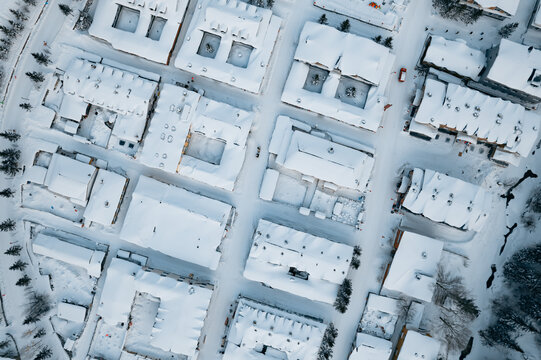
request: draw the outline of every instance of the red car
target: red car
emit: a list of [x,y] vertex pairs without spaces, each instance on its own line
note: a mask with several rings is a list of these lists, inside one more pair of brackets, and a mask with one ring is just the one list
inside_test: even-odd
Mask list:
[[398,79],[399,82],[405,82],[406,78],[407,70],[406,68],[401,68],[400,71]]

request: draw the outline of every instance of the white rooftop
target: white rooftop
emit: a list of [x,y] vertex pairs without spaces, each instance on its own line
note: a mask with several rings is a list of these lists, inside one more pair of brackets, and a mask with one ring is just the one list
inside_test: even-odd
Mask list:
[[144,247],[148,247],[174,257],[214,269],[218,266],[220,255],[217,249],[224,235],[225,227],[231,213],[231,206],[226,204],[144,176],[140,176],[138,183],[132,195],[132,199],[128,209],[120,235],[122,239]]
[[[175,61],[176,67],[192,73],[214,79],[253,93],[259,93],[262,82],[278,35],[281,19],[273,15],[271,10],[258,7],[239,0],[199,0],[196,7],[185,39]],[[210,37],[210,47],[205,47]]]
[[125,177],[107,170],[99,169],[97,173],[96,179],[92,188],[92,192],[84,213],[85,222],[93,222],[108,226],[115,222],[114,221],[121,202],[127,181]]
[[[233,190],[236,179],[244,161],[246,141],[253,119],[253,114],[226,104],[205,98],[196,93],[176,86],[165,84],[160,94],[151,123],[144,141],[144,146],[140,158],[144,164],[170,172],[182,174],[224,189]],[[216,146],[208,146],[205,141],[213,142]],[[188,149],[184,147],[189,142]]]
[[392,352],[392,345],[391,341],[383,339],[370,335],[363,333],[358,333],[356,337],[356,346],[350,356],[348,360],[388,360]]
[[506,86],[512,89],[520,91],[533,96],[537,98],[541,98],[541,87],[532,86],[528,81],[535,71],[537,77],[541,76],[541,51],[532,47],[513,42],[502,38],[499,48],[497,56],[487,76],[488,79]]
[[480,186],[476,185],[427,169],[414,168],[411,180],[411,185],[405,196],[402,206],[413,213],[422,215],[436,222],[442,222],[459,229],[477,231],[481,230],[488,216],[492,200],[490,194]]
[[78,305],[64,302],[60,302],[57,306],[57,317],[70,321],[78,323],[83,323],[85,319],[87,310],[85,307]]
[[[473,0],[473,2],[478,4],[482,8],[490,10],[495,10],[500,9],[512,16],[515,15],[520,2],[520,0]],[[472,0],[468,1],[472,3]]]
[[276,155],[276,163],[288,169],[300,172],[302,174],[309,175],[321,180],[333,183],[339,186],[360,191],[364,191],[371,174],[375,159],[369,154],[300,130],[306,128],[306,125],[285,116],[279,116],[274,130],[269,148],[269,152]]
[[[266,305],[242,298],[238,304],[237,310],[228,336],[227,343],[223,360],[261,360],[272,356],[279,359],[291,359],[316,360],[319,348],[325,329],[325,325],[319,322]],[[268,351],[264,356],[261,352],[264,345]]]
[[186,355],[190,358],[195,354],[200,334],[206,315],[212,292],[211,290],[163,276],[155,272],[145,271],[137,264],[119,259],[114,257],[108,269],[97,313],[109,326],[115,326],[120,323],[128,324],[135,293],[147,293],[159,299],[159,305],[148,341],[152,346],[178,354]]
[[505,151],[518,154],[524,157],[528,156],[537,139],[541,125],[541,117],[533,112],[526,110],[523,106],[504,100],[486,95],[476,90],[451,83],[447,84],[433,79],[427,79],[425,83],[424,96],[414,120],[418,123],[438,128],[442,126],[462,132],[470,136],[503,146]]
[[437,270],[441,256],[443,247],[443,242],[427,237],[413,233],[408,232],[404,232],[398,248],[395,254],[387,276],[382,287],[389,292],[398,292],[410,297],[424,301],[431,302],[432,297],[436,280]]
[[462,76],[477,80],[481,71],[485,67],[486,61],[486,57],[483,51],[469,47],[464,39],[449,40],[442,37],[433,35],[431,39],[425,55],[423,61],[434,64],[436,66],[458,74]]
[[[395,57],[389,49],[369,39],[347,33],[341,32],[332,27],[311,22],[307,22],[302,30],[292,66],[282,96],[282,101],[344,122],[356,126],[376,131],[381,121],[386,101],[384,92]],[[367,96],[363,104],[354,104],[348,103],[337,97],[337,92],[344,77],[350,81],[358,81],[355,87],[358,91],[359,96]],[[321,78],[322,87],[319,92],[305,89],[305,83],[309,74],[311,65],[331,72],[325,79]]]
[[[272,287],[314,300],[331,303],[335,300],[338,288],[346,276],[354,249],[347,245],[338,243],[284,226],[264,220],[259,220],[244,272],[244,276],[248,279],[266,284]],[[289,274],[291,267],[308,273],[308,279],[304,280]]]
[[388,297],[370,293],[361,319],[360,326],[363,332],[381,338],[389,340],[392,338],[400,313],[400,306],[398,300]]
[[101,251],[93,250],[77,245],[61,240],[59,238],[41,233],[38,233],[32,244],[32,249],[34,253],[67,263],[85,269],[89,275],[98,278],[101,274],[102,263],[106,254]]
[[69,198],[77,204],[86,205],[92,184],[97,172],[96,167],[57,153],[54,153],[51,158],[45,179],[44,184],[49,190],[53,192]]
[[95,12],[89,34],[107,41],[116,49],[134,54],[156,62],[167,64],[171,53],[176,42],[180,26],[183,21],[186,9],[188,5],[188,0],[130,0],[100,0]]
[[417,360],[421,359],[426,360],[437,360],[440,347],[440,342],[431,337],[419,333],[409,329],[406,334],[405,338],[398,355],[397,360]]

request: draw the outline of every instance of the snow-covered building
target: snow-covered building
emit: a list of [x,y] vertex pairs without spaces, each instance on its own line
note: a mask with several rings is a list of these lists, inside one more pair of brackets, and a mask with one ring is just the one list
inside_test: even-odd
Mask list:
[[146,126],[149,111],[152,107],[158,86],[157,82],[143,77],[137,73],[120,69],[116,67],[83,59],[77,58],[71,61],[63,73],[58,75],[58,80],[47,93],[44,102],[57,111],[57,120],[53,123],[53,127],[72,135],[76,138],[85,141],[89,141],[100,146],[112,148],[131,155],[136,152]]
[[157,349],[168,353],[168,359],[179,355],[188,360],[196,358],[201,330],[207,315],[207,310],[212,293],[210,288],[196,285],[182,279],[165,276],[161,273],[118,258],[114,258],[108,268],[97,312],[105,324],[118,328],[125,329],[126,342],[133,340],[137,342],[141,348],[149,352]]
[[400,313],[400,305],[398,300],[388,297],[370,293],[367,300],[360,324],[360,330],[364,333],[388,340],[392,339]]
[[538,137],[541,124],[541,117],[535,113],[509,101],[489,96],[479,91],[455,84],[443,82],[429,78],[425,82],[422,100],[414,119],[410,127],[410,132],[432,139],[436,136],[439,130],[455,133],[460,140],[476,144],[480,143],[494,146],[494,150],[490,154],[494,160],[508,164],[518,165],[521,157],[527,157],[535,144]]
[[460,3],[472,7],[472,8],[482,10],[485,14],[501,19],[509,18],[515,15],[519,5],[520,0],[460,0]]
[[541,30],[541,1],[538,1],[538,3],[535,11],[532,17],[530,24],[531,27],[537,30]]
[[388,360],[391,356],[393,345],[391,341],[376,337],[368,334],[362,333],[358,333],[356,336],[355,347],[350,355],[349,360]]
[[428,360],[436,360],[440,358],[438,356],[441,345],[439,341],[429,336],[420,334],[421,333],[411,330],[406,330],[403,334],[399,342],[399,346],[397,347],[396,360],[415,360],[419,359]]
[[95,181],[94,182],[91,195],[84,212],[85,225],[89,226],[92,222],[107,226],[115,223],[120,207],[120,203],[124,196],[128,183],[128,179],[116,173],[101,169],[98,169]]
[[468,46],[465,40],[461,39],[452,40],[446,39],[440,36],[432,35],[427,40],[427,47],[422,59],[422,63],[429,66],[452,73],[454,75],[464,78],[478,80],[480,75],[486,64],[486,57],[485,52]]
[[316,360],[318,351],[325,329],[325,325],[319,321],[281,310],[267,305],[243,298],[239,300],[237,309],[229,331],[223,360],[256,359],[291,359]]
[[32,249],[35,254],[51,258],[85,269],[90,276],[99,278],[102,270],[102,263],[105,257],[105,252],[91,249],[62,240],[55,236],[49,235],[39,232],[32,243]]
[[403,176],[398,192],[401,197],[401,208],[415,214],[423,216],[433,221],[443,223],[455,228],[465,231],[480,231],[488,218],[492,199],[490,193],[481,187],[447,175],[428,169],[416,168]]
[[89,34],[97,38],[102,39],[111,44],[113,48],[140,56],[156,62],[168,64],[182,24],[189,0],[100,0],[96,8]]
[[379,127],[387,99],[384,93],[395,57],[388,48],[369,39],[340,31],[332,27],[307,21],[302,30],[294,57],[294,61],[282,94],[282,101],[291,105],[323,115],[355,126],[364,128],[375,132]]
[[[270,158],[260,191],[260,199],[282,202],[301,208],[301,213],[307,215],[314,211],[315,217],[328,218],[355,226],[362,209],[362,194],[366,189],[374,165],[373,149],[357,144],[362,150],[340,143],[344,140],[337,136],[314,129],[309,125],[285,116],[279,116],[269,146]],[[315,192],[309,190],[315,187]]]
[[536,49],[532,46],[520,44],[506,39],[502,39],[499,46],[491,50],[497,53],[494,61],[490,68],[485,80],[490,84],[497,86],[497,89],[505,91],[514,96],[518,96],[532,103],[537,103],[541,102],[541,50]]
[[281,19],[273,15],[271,10],[260,8],[239,0],[199,0],[197,4],[185,39],[175,61],[175,67],[216,80],[253,93],[259,93],[279,31]]
[[203,97],[197,93],[173,85],[165,84],[162,89],[151,121],[144,140],[142,152],[139,157],[140,161],[149,166],[173,173],[178,173],[212,185],[232,191],[244,161],[247,137],[254,117],[252,113]]
[[264,283],[268,286],[321,302],[331,303],[335,300],[338,288],[345,278],[349,268],[354,248],[284,226],[264,220],[260,220],[254,235],[253,244],[251,248],[244,272],[244,277],[251,280]]
[[163,183],[141,175],[133,193],[132,198],[120,234],[120,238],[140,246],[151,248],[174,257],[216,270],[220,257],[219,247],[226,232],[226,226],[230,220],[232,209],[231,205],[199,195],[177,187]]
[[87,311],[86,307],[70,303],[64,302],[60,302],[57,306],[57,316],[62,319],[73,322],[78,323],[83,323],[86,317]]
[[431,302],[437,277],[438,265],[442,256],[443,246],[443,242],[421,235],[409,232],[404,232],[399,245],[383,283],[382,293],[393,294],[402,294],[406,296],[427,302]]
[[348,16],[378,27],[393,31],[398,31],[402,20],[402,13],[405,9],[408,0],[393,0],[376,3],[371,0],[314,0],[312,4],[323,9]]

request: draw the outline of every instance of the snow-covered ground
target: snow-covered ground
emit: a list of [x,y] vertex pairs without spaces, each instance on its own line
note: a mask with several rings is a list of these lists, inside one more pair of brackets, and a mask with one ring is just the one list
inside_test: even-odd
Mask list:
[[[431,169],[482,187],[491,195],[489,216],[484,226],[469,242],[445,242],[444,249],[468,257],[470,266],[460,270],[481,310],[481,316],[470,326],[475,338],[469,359],[497,359],[503,357],[499,351],[481,345],[477,331],[489,323],[491,300],[503,287],[500,275],[503,263],[514,251],[534,242],[541,236],[541,227],[526,229],[519,219],[532,190],[540,179],[528,179],[513,191],[515,197],[507,207],[500,195],[528,169],[541,176],[541,161],[538,147],[516,167],[502,168],[472,147],[445,137],[428,142],[411,136],[402,129],[410,119],[411,101],[424,78],[415,70],[428,33],[451,39],[463,38],[472,48],[485,50],[499,43],[497,31],[502,22],[485,16],[471,26],[444,20],[433,12],[430,0],[412,0],[401,14],[403,18],[398,31],[392,32],[352,19],[350,33],[364,37],[393,36],[395,61],[385,95],[389,104],[379,128],[374,133],[282,103],[281,98],[303,27],[307,21],[317,21],[324,12],[331,26],[338,26],[346,17],[315,7],[312,0],[276,0],[273,11],[282,21],[274,49],[258,95],[168,65],[160,64],[119,51],[83,32],[72,30],[76,15],[63,16],[57,5],[68,2],[74,9],[84,7],[84,1],[41,0],[32,10],[26,32],[19,37],[3,65],[13,76],[7,75],[2,89],[7,91],[0,108],[1,130],[14,129],[23,136],[16,145],[22,152],[21,164],[28,173],[37,150],[46,142],[60,145],[63,149],[106,160],[108,168],[130,179],[115,225],[108,227],[81,227],[68,201],[63,206],[71,212],[59,218],[29,198],[29,186],[21,192],[24,173],[11,178],[1,174],[0,189],[10,186],[17,192],[13,198],[0,198],[0,222],[9,217],[16,220],[16,231],[0,233],[0,285],[2,304],[0,315],[0,341],[9,333],[14,339],[23,359],[32,359],[44,345],[50,346],[56,360],[69,358],[52,326],[61,333],[78,332],[71,358],[83,360],[89,351],[102,345],[116,353],[107,358],[118,358],[124,338],[114,336],[123,332],[98,319],[105,277],[96,278],[94,295],[93,283],[51,260],[43,261],[41,267],[49,269],[56,290],[51,291],[48,279],[40,275],[37,257],[31,252],[30,221],[109,246],[104,263],[104,274],[120,249],[148,256],[148,267],[214,284],[214,288],[201,332],[197,360],[220,360],[227,323],[231,321],[239,296],[333,323],[338,330],[333,359],[346,360],[352,348],[369,293],[379,294],[386,266],[390,262],[394,235],[404,215],[392,211],[403,169]],[[188,84],[191,90],[203,90],[206,97],[255,113],[247,140],[245,161],[232,191],[179,174],[166,172],[148,166],[120,152],[108,150],[99,144],[78,141],[68,134],[38,126],[40,120],[37,106],[45,88],[37,89],[24,74],[28,71],[51,73],[73,59],[62,52],[64,43],[110,60],[130,71],[132,67],[160,75],[162,84]],[[332,220],[303,216],[296,208],[278,201],[269,202],[259,199],[260,187],[268,165],[270,141],[278,115],[288,116],[339,138],[338,143],[373,148],[374,166],[366,193],[364,218],[358,229]],[[246,279],[243,274],[255,231],[260,218],[351,246],[359,245],[362,251],[360,268],[346,273],[354,286],[349,309],[342,315],[329,304],[314,301]],[[233,221],[220,245],[221,257],[214,270],[120,239],[120,233],[140,175],[217,200],[234,208]],[[86,326],[81,329],[45,319],[34,325],[22,325],[28,301],[28,290],[14,284],[24,272],[33,279],[29,288],[52,295],[54,305],[73,295],[89,308]],[[537,37],[525,33],[535,0],[522,0],[512,21],[520,22],[518,28],[510,37],[514,42]],[[186,36],[197,1],[190,1],[171,59],[176,57]],[[23,272],[8,270],[17,257],[5,255],[4,251],[15,243],[25,247],[19,257],[30,265]],[[30,53],[50,51],[53,63],[47,67],[37,65]],[[284,181],[282,197],[298,197],[297,190]],[[503,236],[514,223],[519,223],[502,252]],[[491,288],[484,286],[494,264],[498,270]],[[408,68],[406,83],[396,81],[401,67]],[[46,335],[37,339],[30,335],[38,326],[46,329]],[[0,18],[9,18],[8,7],[17,1],[6,1],[7,5],[0,10]],[[534,360],[537,353],[534,345],[522,344]],[[18,106],[29,101],[35,108],[29,113]],[[13,145],[0,138],[1,149]],[[79,288],[74,294],[69,284]]]

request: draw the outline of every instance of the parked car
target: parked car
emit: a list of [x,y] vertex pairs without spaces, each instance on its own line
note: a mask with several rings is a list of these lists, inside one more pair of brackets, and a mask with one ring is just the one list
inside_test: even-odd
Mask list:
[[401,68],[400,71],[398,79],[399,82],[405,82],[406,78],[407,70],[406,68]]

